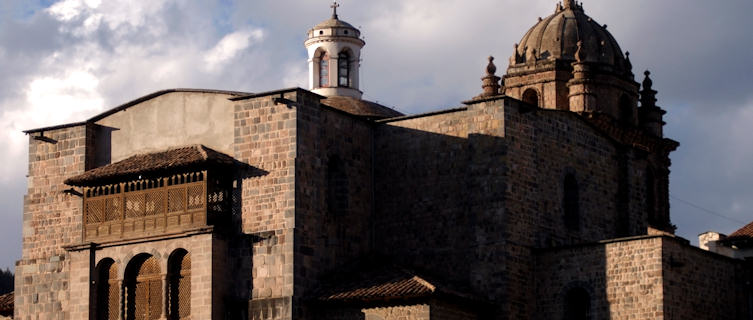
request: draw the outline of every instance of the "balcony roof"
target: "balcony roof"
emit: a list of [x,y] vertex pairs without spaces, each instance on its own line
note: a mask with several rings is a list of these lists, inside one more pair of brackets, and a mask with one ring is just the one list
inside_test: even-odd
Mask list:
[[76,186],[93,186],[140,179],[146,177],[162,176],[186,171],[194,169],[201,169],[216,166],[231,165],[235,163],[235,158],[202,145],[191,145],[158,152],[135,155],[123,160],[87,171],[82,174],[66,179],[65,184]]

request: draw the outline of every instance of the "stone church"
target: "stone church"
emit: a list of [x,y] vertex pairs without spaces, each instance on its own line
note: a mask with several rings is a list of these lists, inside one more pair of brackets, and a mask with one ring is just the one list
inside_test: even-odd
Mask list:
[[359,82],[360,53],[365,44],[358,29],[338,17],[336,3],[332,17],[310,29],[305,45],[308,52],[309,89],[293,88],[257,93],[191,89],[167,89],[125,103],[84,121],[26,131],[29,137],[28,194],[24,197],[22,258],[16,264],[15,319],[527,319],[752,319],[751,266],[748,262],[699,249],[673,234],[668,197],[670,154],[679,144],[663,136],[663,116],[648,72],[637,83],[629,57],[605,26],[585,14],[582,4],[569,0],[556,4],[554,12],[534,25],[514,48],[505,74],[500,77],[490,57],[478,95],[470,94],[462,107],[409,116],[363,98]]

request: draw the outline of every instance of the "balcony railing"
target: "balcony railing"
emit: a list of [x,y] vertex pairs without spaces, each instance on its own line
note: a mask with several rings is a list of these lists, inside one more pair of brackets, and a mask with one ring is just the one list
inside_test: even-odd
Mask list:
[[84,224],[83,237],[85,241],[103,241],[135,238],[181,231],[209,225],[213,215],[221,215],[229,211],[229,192],[216,179],[213,184],[207,177],[207,171],[202,171],[175,175],[153,179],[149,179],[84,188],[84,201],[83,218]]

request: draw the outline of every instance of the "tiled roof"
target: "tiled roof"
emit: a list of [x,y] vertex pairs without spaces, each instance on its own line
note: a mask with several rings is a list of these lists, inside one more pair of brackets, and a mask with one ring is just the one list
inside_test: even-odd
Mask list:
[[469,295],[460,293],[423,276],[419,276],[414,272],[391,265],[385,266],[362,263],[357,266],[346,271],[340,270],[331,281],[325,281],[325,287],[317,291],[316,300],[327,302],[348,302],[381,301],[386,300],[420,298],[438,295],[451,295],[455,297],[477,300]]
[[231,157],[202,145],[193,145],[191,146],[181,147],[159,152],[136,155],[120,161],[87,171],[80,175],[69,178],[64,182],[69,185],[84,186],[137,179],[141,175],[161,174],[210,165],[229,165],[236,161]]
[[374,102],[343,96],[331,96],[321,101],[323,104],[354,115],[383,119],[401,116],[404,114],[390,108]]
[[735,238],[753,238],[753,222],[752,222],[747,225],[734,232],[728,236],[728,239]]
[[14,307],[14,292],[9,292],[0,296],[0,316],[11,316],[13,315]]

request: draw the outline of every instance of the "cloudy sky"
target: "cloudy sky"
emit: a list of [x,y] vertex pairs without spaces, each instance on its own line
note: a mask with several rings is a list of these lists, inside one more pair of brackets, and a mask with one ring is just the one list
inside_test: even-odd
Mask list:
[[[257,92],[291,86],[307,87],[306,53],[302,45],[307,29],[330,16],[329,1],[319,0],[0,0],[0,140],[3,146],[0,156],[0,267],[11,267],[20,256],[22,200],[26,191],[27,139],[21,130],[83,120],[99,112],[144,95],[164,88],[207,88]],[[636,75],[650,68],[661,106],[668,110],[666,135],[682,143],[672,157],[672,218],[681,236],[694,240],[698,234],[709,229],[729,233],[753,219],[753,40],[752,0],[703,1],[699,0],[585,0],[586,13],[609,28],[624,50],[630,51]],[[458,106],[460,102],[479,93],[486,57],[493,54],[503,72],[514,44],[538,19],[554,12],[555,0],[393,0],[371,1],[342,0],[339,17],[360,28],[367,44],[362,53],[361,85],[366,97],[409,114]]]

